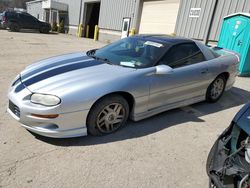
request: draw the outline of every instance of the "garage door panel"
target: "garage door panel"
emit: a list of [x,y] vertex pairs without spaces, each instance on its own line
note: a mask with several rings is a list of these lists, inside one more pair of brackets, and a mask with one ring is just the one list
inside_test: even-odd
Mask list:
[[177,0],[173,1],[168,0],[164,1],[147,1],[143,3],[143,7],[140,25],[139,33],[158,33],[169,34],[174,32],[178,11],[179,6],[179,2]]

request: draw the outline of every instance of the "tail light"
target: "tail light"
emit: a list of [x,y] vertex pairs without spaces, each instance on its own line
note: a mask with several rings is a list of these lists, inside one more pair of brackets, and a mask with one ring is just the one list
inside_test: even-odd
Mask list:
[[5,23],[7,21],[7,17],[5,16],[4,15],[2,19]]

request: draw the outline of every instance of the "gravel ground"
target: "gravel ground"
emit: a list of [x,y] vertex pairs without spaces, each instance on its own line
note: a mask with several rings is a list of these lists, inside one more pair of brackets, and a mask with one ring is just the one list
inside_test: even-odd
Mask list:
[[178,109],[172,110],[139,122],[130,122],[121,130],[111,135],[103,137],[85,137],[69,139],[50,139],[34,135],[24,129],[6,113],[7,99],[7,90],[12,80],[20,71],[33,62],[47,57],[71,52],[82,51],[93,48],[97,48],[105,44],[86,39],[80,39],[73,36],[65,35],[30,33],[16,33],[0,30],[0,159],[0,187],[73,187],[105,187],[109,188],[130,187],[147,187],[151,188],[182,187],[194,188],[207,187],[208,183],[205,167],[207,155],[213,143],[217,137],[229,124],[235,114],[250,98],[250,78],[238,78],[234,88],[224,94],[221,100],[215,104],[209,104],[204,102]]

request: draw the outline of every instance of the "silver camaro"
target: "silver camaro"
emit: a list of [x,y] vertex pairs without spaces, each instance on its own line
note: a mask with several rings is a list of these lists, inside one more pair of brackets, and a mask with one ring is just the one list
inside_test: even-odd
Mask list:
[[181,107],[202,101],[215,102],[221,97],[224,91],[230,89],[234,84],[239,62],[239,54],[216,48],[209,48],[201,43],[192,40],[162,35],[137,35],[116,42],[99,49],[64,55],[43,60],[29,66],[16,77],[9,90],[8,96],[9,100],[8,111],[25,128],[33,132],[44,136],[61,138],[83,136],[88,134],[97,135],[103,135],[111,133],[117,130],[125,124],[128,118],[137,121],[170,109]]

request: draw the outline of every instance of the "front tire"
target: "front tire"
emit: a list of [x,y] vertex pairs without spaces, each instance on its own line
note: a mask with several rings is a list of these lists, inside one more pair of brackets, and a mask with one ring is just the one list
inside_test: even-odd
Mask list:
[[48,34],[49,32],[49,28],[43,27],[40,29],[39,28],[40,33],[43,33]]
[[226,78],[222,75],[221,75],[217,77],[210,85],[207,90],[206,96],[206,100],[211,103],[217,102],[220,99],[224,92],[226,84]]
[[116,131],[123,126],[126,122],[128,118],[129,114],[129,106],[127,101],[122,97],[118,95],[112,95],[103,98],[95,104],[94,105],[90,111],[90,112],[87,119],[87,125],[88,131],[91,135],[96,136],[98,136],[110,134]]

